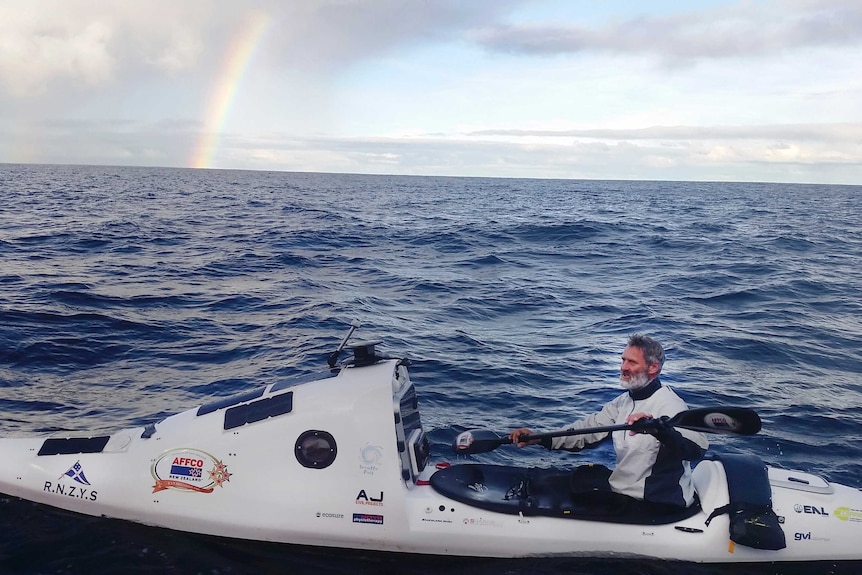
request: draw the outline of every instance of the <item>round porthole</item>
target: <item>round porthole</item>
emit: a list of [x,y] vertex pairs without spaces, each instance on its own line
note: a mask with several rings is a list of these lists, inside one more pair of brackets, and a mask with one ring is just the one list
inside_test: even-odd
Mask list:
[[336,443],[332,435],[328,432],[315,430],[310,430],[302,433],[297,440],[295,446],[295,452],[298,462],[306,468],[321,469],[326,468],[334,462],[337,454],[337,448]]

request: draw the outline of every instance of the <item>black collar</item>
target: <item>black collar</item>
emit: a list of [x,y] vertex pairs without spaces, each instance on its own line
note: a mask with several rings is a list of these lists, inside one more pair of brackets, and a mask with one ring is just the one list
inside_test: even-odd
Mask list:
[[656,392],[662,385],[658,377],[656,377],[645,385],[644,387],[634,390],[629,390],[628,392],[631,398],[636,401],[639,400],[643,400],[648,398]]

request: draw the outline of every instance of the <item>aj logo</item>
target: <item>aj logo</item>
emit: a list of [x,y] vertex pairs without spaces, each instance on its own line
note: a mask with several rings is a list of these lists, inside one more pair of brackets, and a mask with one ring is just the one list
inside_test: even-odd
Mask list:
[[384,495],[382,490],[380,493],[378,498],[373,497],[369,497],[364,489],[361,489],[356,498],[356,502],[360,504],[373,505],[382,505]]

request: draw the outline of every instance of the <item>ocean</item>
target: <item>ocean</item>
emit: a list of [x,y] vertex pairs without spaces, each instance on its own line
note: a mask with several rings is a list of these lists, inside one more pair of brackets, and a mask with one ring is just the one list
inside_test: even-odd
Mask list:
[[[520,425],[553,430],[589,413],[617,394],[619,361],[628,333],[650,334],[665,344],[668,358],[661,377],[694,407],[718,404],[754,407],[763,419],[763,432],[754,436],[711,435],[713,453],[757,453],[770,465],[804,470],[862,489],[862,234],[862,186],[423,177],[145,168],[0,164],[0,436],[72,431],[108,431],[143,425],[202,403],[321,369],[354,320],[361,323],[356,339],[380,340],[383,353],[410,359],[424,426],[430,433],[434,459],[454,458],[449,444],[460,430],[476,427],[507,430]],[[0,500],[0,573],[337,573],[678,574],[862,572],[861,565],[702,567],[660,562],[569,560],[482,561],[333,551],[207,538],[98,518],[81,517],[3,496]],[[613,453],[603,447],[579,455],[508,447],[480,456],[482,461],[526,465],[575,465],[589,460],[612,465]]]

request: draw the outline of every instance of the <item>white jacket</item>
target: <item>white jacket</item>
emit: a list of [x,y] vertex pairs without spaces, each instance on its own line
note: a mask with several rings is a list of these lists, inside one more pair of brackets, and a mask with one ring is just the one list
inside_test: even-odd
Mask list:
[[[613,491],[639,499],[660,503],[688,506],[695,501],[689,461],[700,459],[709,445],[706,437],[701,433],[683,429],[667,428],[654,435],[641,433],[631,436],[627,430],[553,438],[545,447],[576,451],[605,440],[612,434],[616,455],[616,466],[608,480]],[[663,386],[657,377],[643,388],[626,392],[604,405],[601,411],[574,423],[570,427],[575,429],[625,424],[628,416],[641,411],[657,418],[664,416],[671,417],[689,408],[671,388]]]

